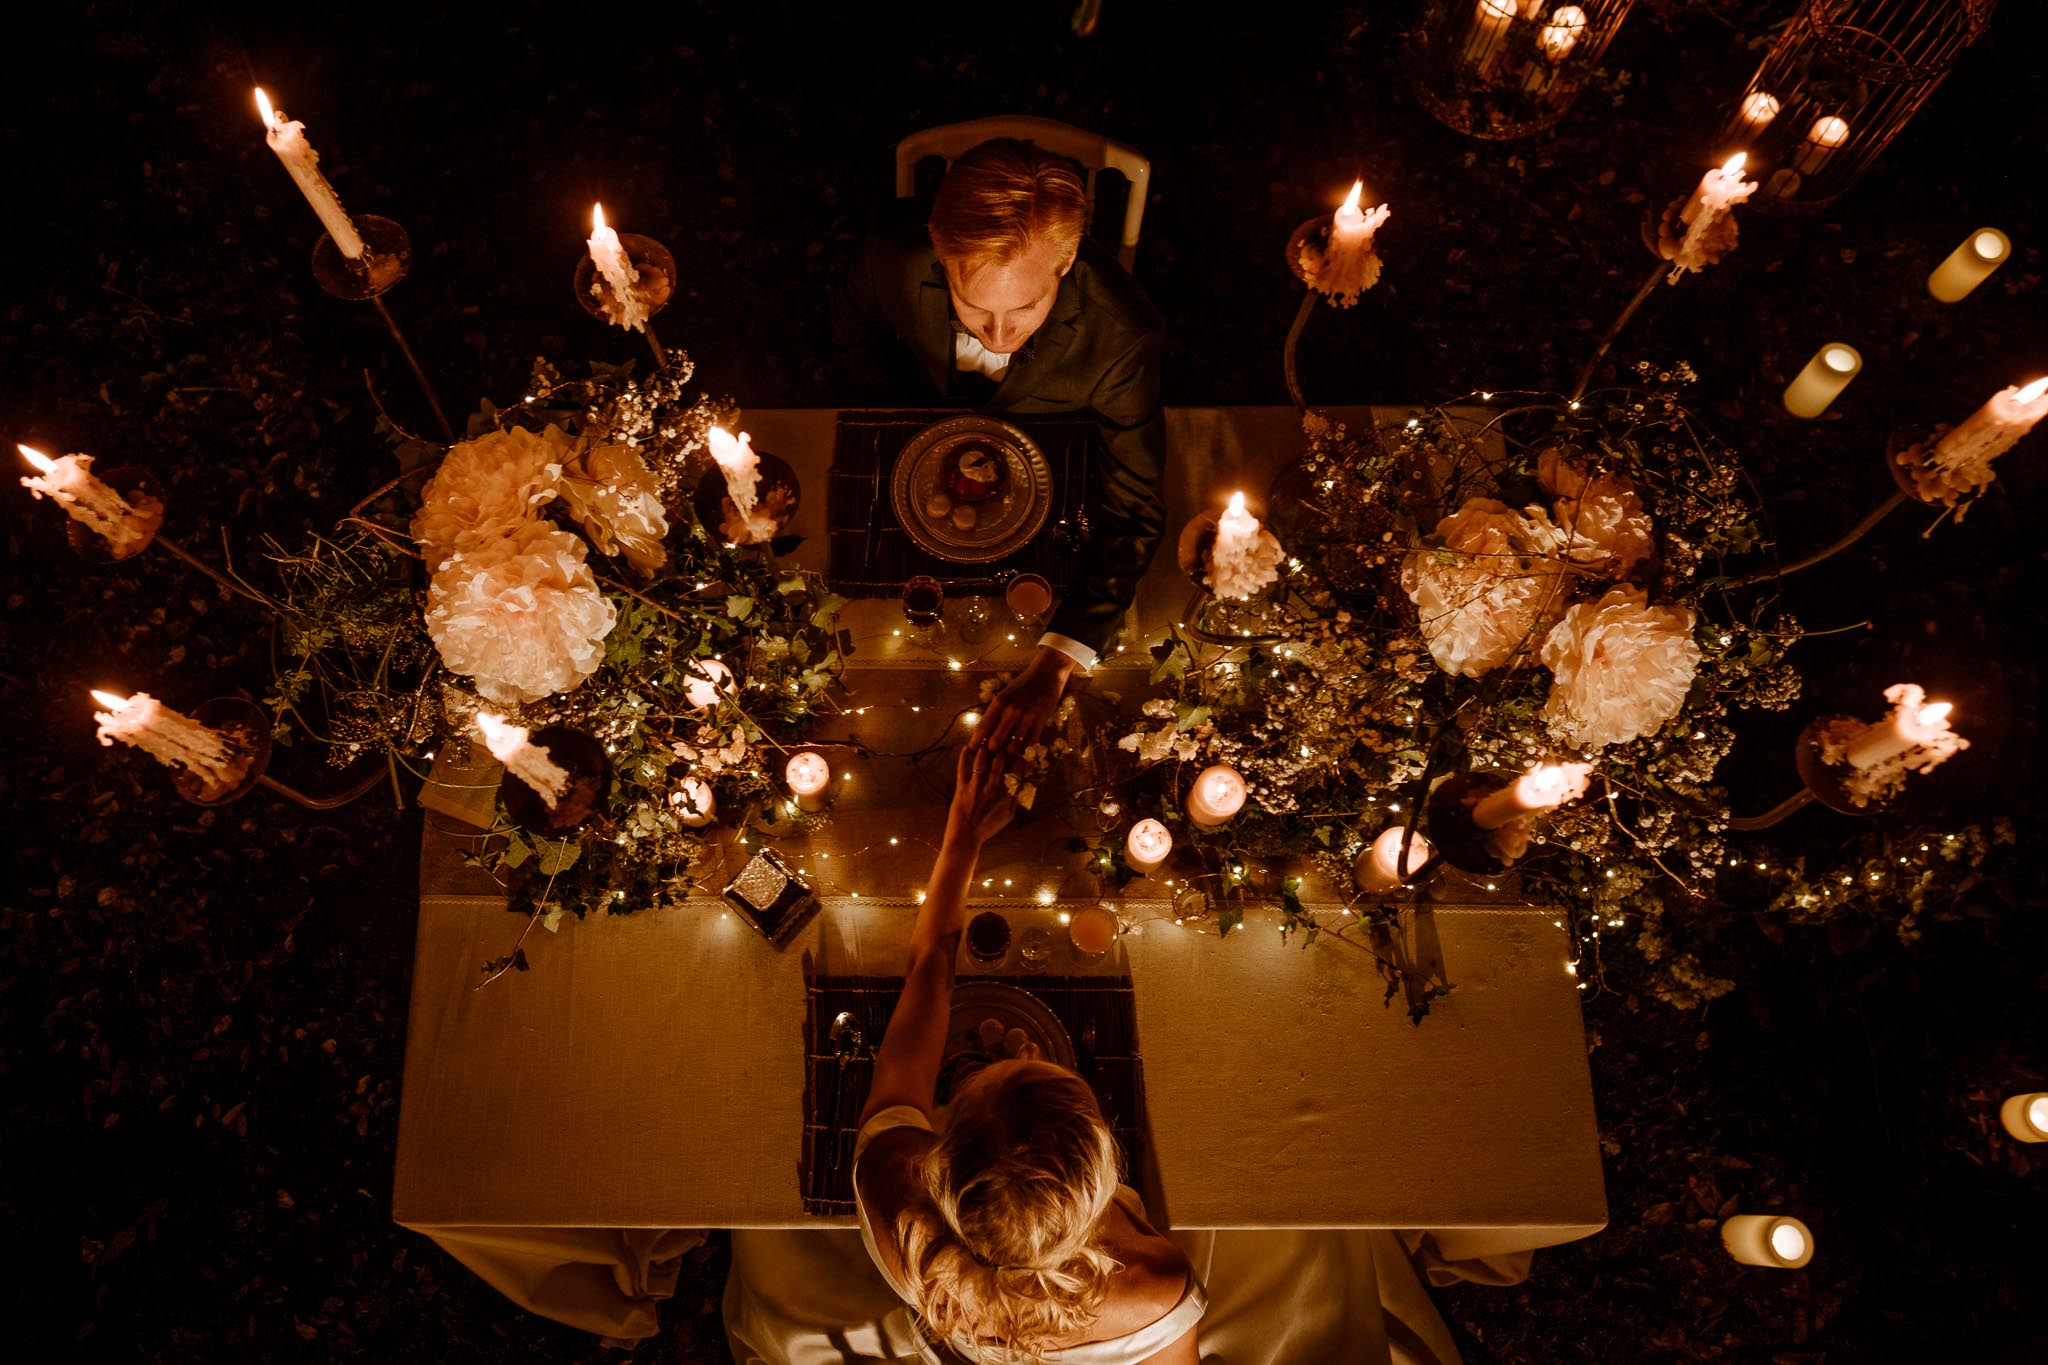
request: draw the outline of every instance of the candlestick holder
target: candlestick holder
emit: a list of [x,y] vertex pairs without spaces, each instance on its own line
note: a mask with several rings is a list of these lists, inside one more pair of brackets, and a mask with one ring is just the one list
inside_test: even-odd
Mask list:
[[218,807],[241,799],[262,782],[272,753],[270,720],[259,706],[241,697],[218,697],[202,703],[191,712],[193,719],[221,735],[230,745],[238,776],[231,785],[216,785],[184,768],[175,771],[173,787],[188,803],[204,807]]
[[352,302],[366,301],[383,294],[403,280],[409,272],[412,254],[409,236],[398,222],[376,215],[362,215],[352,220],[367,249],[361,258],[347,257],[329,234],[323,233],[314,244],[311,264],[316,282],[331,295]]
[[1513,861],[1500,856],[1488,844],[1495,832],[1479,827],[1473,812],[1477,802],[1515,782],[1517,774],[1491,771],[1454,773],[1438,784],[1427,799],[1424,823],[1442,861],[1461,871],[1484,876],[1506,873]]
[[[666,356],[653,328],[652,319],[666,308],[673,296],[677,275],[673,256],[663,243],[637,233],[617,233],[619,243],[639,279],[634,291],[647,316],[642,328],[658,367],[666,367]],[[620,303],[608,280],[602,277],[587,250],[579,256],[573,275],[573,293],[585,312],[608,325],[616,325],[612,315]]]
[[95,472],[94,476],[114,490],[138,515],[137,529],[145,534],[130,548],[120,553],[102,536],[84,524],[67,516],[65,530],[67,544],[77,558],[88,564],[112,564],[135,558],[155,543],[165,517],[166,503],[164,490],[159,480],[147,470],[139,467],[119,466]]
[[1828,731],[1837,724],[1857,719],[1843,715],[1825,715],[1808,722],[1794,742],[1794,766],[1803,789],[1758,816],[1730,818],[1730,830],[1755,831],[1771,828],[1815,801],[1838,813],[1853,816],[1872,816],[1882,813],[1890,799],[1872,796],[1859,806],[1847,788],[1848,765],[1827,763],[1823,742]]
[[534,789],[508,771],[501,777],[498,794],[513,822],[534,833],[556,836],[575,830],[600,809],[609,792],[613,769],[605,747],[588,733],[565,726],[547,726],[531,734],[530,743],[547,751],[551,760],[569,774],[569,785],[552,809]]
[[756,503],[753,514],[761,524],[752,524],[742,516],[732,499],[722,471],[716,464],[699,480],[692,502],[701,525],[731,546],[767,545],[787,534],[801,502],[801,485],[795,470],[782,457],[757,449]]

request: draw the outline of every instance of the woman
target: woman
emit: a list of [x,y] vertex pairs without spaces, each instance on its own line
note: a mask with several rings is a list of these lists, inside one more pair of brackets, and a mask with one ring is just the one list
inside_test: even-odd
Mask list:
[[1079,1365],[1197,1365],[1196,1324],[1206,1307],[1206,1295],[1181,1251],[1148,1224],[1137,1194],[1119,1183],[1117,1150],[1090,1089],[1075,1073],[1041,1060],[1034,1047],[965,1078],[944,1110],[935,1112],[934,1094],[945,1050],[967,893],[982,845],[1013,817],[999,755],[974,747],[962,751],[946,832],[913,934],[903,990],[880,1049],[855,1151],[854,1184],[864,1241],[891,1289],[915,1310],[916,1338],[927,1361],[1006,1365],[1042,1361]]

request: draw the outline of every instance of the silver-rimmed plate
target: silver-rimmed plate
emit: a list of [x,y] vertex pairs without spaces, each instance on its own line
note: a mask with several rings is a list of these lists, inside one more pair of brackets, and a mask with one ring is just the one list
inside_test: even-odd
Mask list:
[[1073,1070],[1076,1058],[1066,1029],[1056,1014],[1033,993],[997,980],[972,979],[958,983],[954,989],[946,1051],[947,1056],[970,1053],[999,1057],[1009,1053],[1002,1045],[991,1050],[979,1037],[983,1021],[994,1020],[1006,1035],[1012,1028],[1021,1030],[1026,1041],[1037,1044],[1047,1061]]
[[[976,414],[944,419],[913,435],[897,458],[891,481],[892,502],[899,523],[917,546],[947,562],[967,564],[987,563],[1013,554],[1031,541],[1045,523],[1053,502],[1052,472],[1044,453],[1025,432],[996,418]],[[993,490],[984,493],[960,476],[963,464],[972,470],[996,469]],[[971,518],[957,515],[962,507],[971,508]]]

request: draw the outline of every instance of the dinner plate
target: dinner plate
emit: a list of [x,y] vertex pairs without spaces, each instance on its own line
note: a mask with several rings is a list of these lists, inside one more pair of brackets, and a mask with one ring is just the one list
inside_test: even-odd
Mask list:
[[[1056,1014],[1035,995],[1026,990],[999,981],[973,978],[955,985],[946,1049],[948,1059],[964,1054],[990,1055],[978,1035],[982,1021],[992,1019],[1006,1031],[1020,1028],[1029,1042],[1037,1043],[1047,1061],[1072,1069],[1076,1058],[1068,1033]],[[999,1044],[992,1059],[1009,1055]]]
[[[992,417],[972,414],[940,420],[915,434],[897,457],[891,480],[892,503],[899,523],[917,546],[948,563],[984,564],[1007,556],[1027,545],[1044,525],[1053,502],[1052,474],[1048,460],[1032,438],[1015,426]],[[948,484],[959,457],[978,451],[994,455],[1002,470],[995,491],[979,501]],[[972,507],[973,523],[965,528],[954,522],[953,508]],[[943,495],[943,503],[934,503],[934,495]]]

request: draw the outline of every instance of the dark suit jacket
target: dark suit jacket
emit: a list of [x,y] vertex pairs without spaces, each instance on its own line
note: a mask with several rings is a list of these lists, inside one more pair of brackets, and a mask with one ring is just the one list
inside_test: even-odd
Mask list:
[[[1093,411],[1105,448],[1095,461],[1088,496],[1090,533],[1079,570],[1047,628],[1102,652],[1150,563],[1163,532],[1164,425],[1160,377],[1164,330],[1161,318],[1111,252],[1086,240],[1047,317],[978,411],[1025,415]],[[954,332],[949,290],[921,217],[909,218],[906,200],[889,223],[862,244],[832,308],[833,345],[850,372],[868,388],[867,401],[902,402],[906,378],[944,395],[953,382]]]

